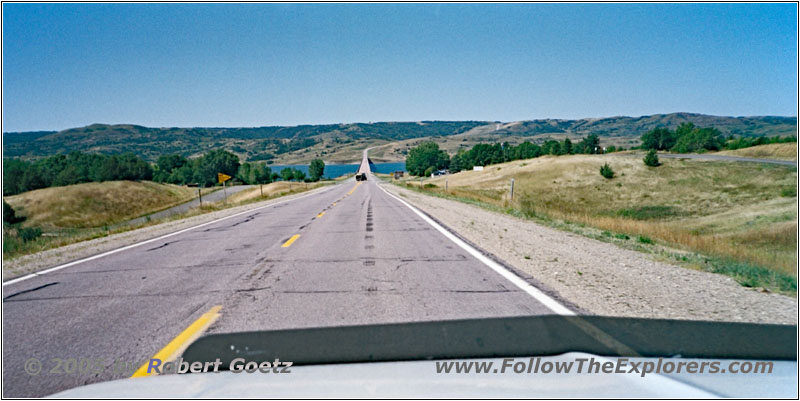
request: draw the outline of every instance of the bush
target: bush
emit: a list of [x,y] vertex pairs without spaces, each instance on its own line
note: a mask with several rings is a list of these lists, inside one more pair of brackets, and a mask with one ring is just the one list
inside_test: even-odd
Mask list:
[[431,176],[434,170],[434,168],[432,167],[428,167],[424,172],[424,176],[428,177]]
[[20,222],[25,218],[16,216],[16,214],[14,210],[7,202],[3,201],[3,222],[9,224],[14,224]]
[[603,177],[607,179],[611,179],[613,178],[615,173],[614,172],[610,166],[606,162],[600,169],[600,173]]
[[655,150],[651,149],[644,158],[643,161],[645,165],[652,167],[656,167],[660,165],[660,163],[657,155]]
[[41,236],[42,232],[40,228],[32,227],[26,228],[20,228],[18,231],[18,235],[24,242],[28,242],[33,240]]

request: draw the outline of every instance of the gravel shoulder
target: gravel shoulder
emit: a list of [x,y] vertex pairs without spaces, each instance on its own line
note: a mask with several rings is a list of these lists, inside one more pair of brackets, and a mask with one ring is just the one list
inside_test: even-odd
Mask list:
[[188,228],[245,211],[327,190],[333,187],[328,185],[319,188],[295,194],[225,209],[177,220],[166,222],[76,243],[8,260],[3,260],[2,267],[2,277],[4,281],[95,255]]
[[450,228],[464,238],[534,279],[542,289],[590,314],[629,317],[790,324],[797,325],[798,303],[796,298],[778,294],[762,292],[742,286],[731,278],[722,275],[698,271],[655,260],[645,253],[624,249],[612,244],[543,226],[534,222],[495,212],[460,202],[422,194],[390,184],[383,184],[384,188],[399,196]]

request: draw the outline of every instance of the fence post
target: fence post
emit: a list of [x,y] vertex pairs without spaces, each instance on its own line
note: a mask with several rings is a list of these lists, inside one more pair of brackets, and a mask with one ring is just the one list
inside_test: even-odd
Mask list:
[[199,206],[202,207],[202,198],[201,189],[198,185],[198,192],[199,202]]
[[445,193],[448,193],[448,180],[446,177],[445,182]]
[[510,200],[513,201],[514,189],[514,178],[511,178],[510,191]]
[[263,197],[263,184],[260,184],[261,197]]

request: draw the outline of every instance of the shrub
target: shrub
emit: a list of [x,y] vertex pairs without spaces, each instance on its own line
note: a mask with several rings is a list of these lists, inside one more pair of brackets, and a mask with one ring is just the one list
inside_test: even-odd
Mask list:
[[797,196],[797,188],[793,186],[789,186],[791,187],[785,187],[781,189],[780,194],[783,197],[793,197]]
[[18,231],[18,235],[24,242],[28,242],[33,240],[41,236],[42,232],[40,228],[32,227],[28,227],[26,228],[20,228]]
[[614,172],[610,166],[606,162],[600,169],[600,173],[603,177],[607,179],[611,179],[613,178],[615,173]]
[[14,224],[24,220],[24,218],[16,216],[14,209],[7,203],[3,200],[3,222],[9,224]]
[[660,165],[660,163],[658,157],[656,153],[656,150],[652,149],[651,149],[644,158],[643,161],[645,165],[652,167],[656,167]]
[[649,237],[645,236],[639,236],[638,239],[639,242],[645,244],[651,244],[654,242]]

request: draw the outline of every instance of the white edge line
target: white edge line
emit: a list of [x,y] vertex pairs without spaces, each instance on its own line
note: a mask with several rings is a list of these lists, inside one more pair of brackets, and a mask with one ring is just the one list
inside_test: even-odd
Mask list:
[[575,313],[554,299],[512,272],[489,258],[450,232],[413,206],[391,193],[384,189],[382,185],[377,185],[380,189],[409,208],[429,224],[442,234],[464,250],[524,291],[558,315],[567,316],[574,316]]
[[154,238],[115,249],[74,261],[20,277],[6,281],[2,283],[3,287],[29,279],[38,276],[53,272],[82,263],[120,252],[149,243],[157,241],[176,235],[180,234],[205,226],[265,208],[297,200],[328,191],[335,186],[332,186],[323,191],[308,194],[298,197],[281,201],[250,209],[194,226]]

